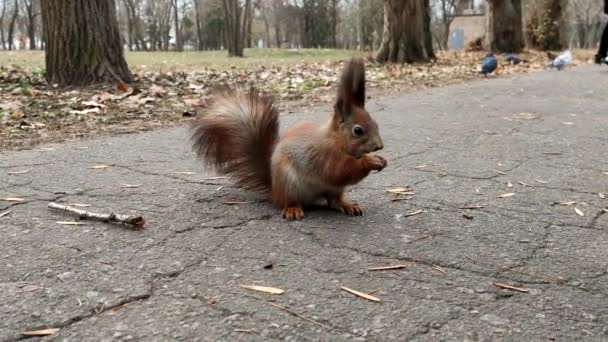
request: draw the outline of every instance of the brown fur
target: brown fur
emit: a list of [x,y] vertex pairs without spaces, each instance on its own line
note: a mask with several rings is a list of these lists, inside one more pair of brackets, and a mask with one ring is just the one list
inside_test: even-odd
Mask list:
[[307,121],[298,123],[287,130],[282,136],[278,137],[278,113],[270,98],[254,90],[245,93],[234,90],[224,91],[193,126],[193,147],[199,157],[222,173],[232,176],[239,185],[247,189],[266,191],[274,204],[282,210],[283,217],[288,220],[300,220],[304,215],[303,206],[318,199],[325,199],[330,207],[350,215],[362,215],[363,211],[358,204],[344,198],[344,188],[359,182],[373,170],[382,170],[386,165],[386,159],[369,153],[383,148],[377,125],[365,108],[365,72],[363,61],[354,60],[347,64],[342,74],[333,113],[327,123],[323,126]]
[[270,160],[274,146],[278,138],[279,125],[278,112],[271,97],[262,94],[253,88],[247,94],[234,89],[228,88],[218,93],[214,102],[193,125],[192,141],[195,152],[208,165],[214,167],[218,172],[232,176],[236,181],[238,185],[250,190],[269,191],[271,186],[271,179]]

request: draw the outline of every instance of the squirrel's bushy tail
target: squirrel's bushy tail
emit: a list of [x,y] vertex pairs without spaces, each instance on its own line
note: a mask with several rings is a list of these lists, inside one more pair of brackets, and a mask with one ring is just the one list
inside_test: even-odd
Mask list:
[[193,126],[192,138],[193,148],[197,155],[208,165],[214,167],[219,173],[230,176],[240,186],[248,190],[267,191],[271,189],[271,159],[273,151],[278,140],[279,128],[278,110],[275,108],[273,99],[253,88],[248,91],[242,91],[237,89],[227,88],[218,93],[212,104],[196,121]]

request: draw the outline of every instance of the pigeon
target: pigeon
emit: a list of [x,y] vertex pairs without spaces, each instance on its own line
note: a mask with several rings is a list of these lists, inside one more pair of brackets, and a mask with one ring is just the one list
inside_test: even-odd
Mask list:
[[555,57],[552,61],[548,66],[551,68],[556,68],[558,71],[563,69],[566,65],[572,63],[573,59],[571,52],[568,50],[564,52]]
[[503,53],[503,57],[506,62],[510,64],[515,65],[519,64],[523,62],[528,62],[524,59],[523,59],[516,55],[510,54],[505,53],[504,55]]
[[492,73],[496,70],[497,66],[497,60],[495,56],[493,54],[489,53],[481,60],[481,69],[480,73],[487,77],[487,74],[491,74]]

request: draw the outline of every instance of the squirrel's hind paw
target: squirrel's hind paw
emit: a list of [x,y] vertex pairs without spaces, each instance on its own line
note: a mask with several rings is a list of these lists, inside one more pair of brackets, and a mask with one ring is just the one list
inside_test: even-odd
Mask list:
[[363,215],[363,211],[361,207],[356,203],[347,201],[331,201],[330,203],[330,207],[345,214],[353,216],[361,216]]
[[292,207],[289,207],[282,209],[282,217],[288,221],[299,220],[303,218],[304,216],[304,212],[301,206],[296,206]]

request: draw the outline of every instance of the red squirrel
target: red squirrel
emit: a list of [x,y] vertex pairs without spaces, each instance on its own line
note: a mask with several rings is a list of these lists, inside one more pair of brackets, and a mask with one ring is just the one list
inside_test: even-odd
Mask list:
[[310,121],[302,121],[289,128],[279,137],[279,114],[271,97],[256,90],[242,91],[230,88],[220,92],[208,109],[198,117],[193,125],[192,137],[193,149],[198,157],[221,174],[231,176],[241,188],[264,192],[287,220],[300,220],[304,215],[303,206],[325,198],[329,207],[346,214],[358,216],[363,214],[362,207],[344,197],[345,187],[358,183],[374,170],[380,171],[386,167],[387,161],[380,156],[370,153],[383,149],[383,144],[377,124],[365,109],[365,68],[362,60],[354,59],[347,63],[341,77],[333,112],[323,126]]

